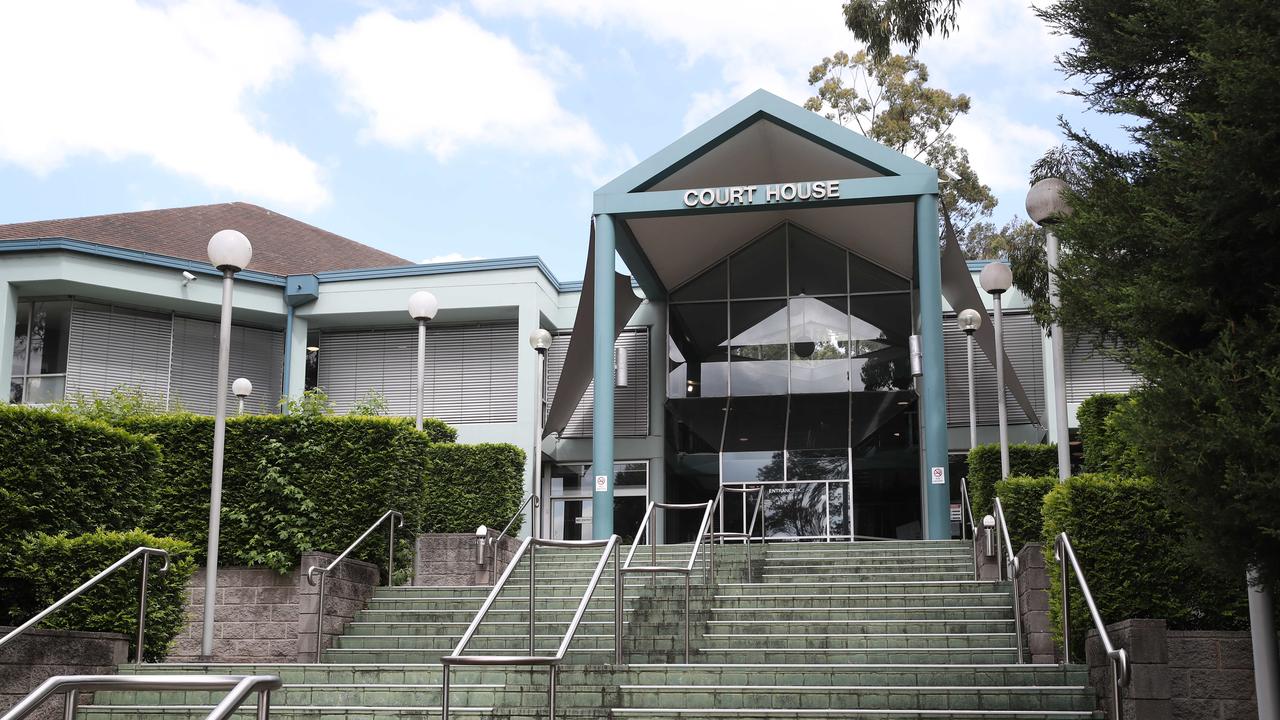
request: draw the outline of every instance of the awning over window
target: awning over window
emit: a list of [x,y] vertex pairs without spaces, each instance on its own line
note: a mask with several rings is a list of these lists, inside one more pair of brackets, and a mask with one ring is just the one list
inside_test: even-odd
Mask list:
[[[544,428],[544,437],[558,433],[564,429],[593,379],[594,313],[594,298],[595,228],[592,223],[584,280],[569,346],[555,395],[552,399]],[[614,344],[641,302],[631,289],[631,276],[614,272],[615,313],[613,337],[610,346]]]
[[[941,284],[943,296],[957,313],[969,307],[986,316],[990,316],[974,283],[963,252],[956,238],[949,216],[944,216],[944,230],[945,242],[941,258]],[[1030,399],[1026,393],[1007,354],[1003,358],[1005,385],[1030,421],[1038,427],[1042,426]],[[975,340],[994,368],[996,354],[993,322],[983,322],[974,334]]]

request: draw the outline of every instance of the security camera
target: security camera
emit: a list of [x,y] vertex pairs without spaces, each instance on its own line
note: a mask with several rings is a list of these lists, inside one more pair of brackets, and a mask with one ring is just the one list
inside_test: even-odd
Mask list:
[[197,280],[197,276],[188,271],[183,270],[182,273],[183,281],[182,285],[185,287],[190,283]]

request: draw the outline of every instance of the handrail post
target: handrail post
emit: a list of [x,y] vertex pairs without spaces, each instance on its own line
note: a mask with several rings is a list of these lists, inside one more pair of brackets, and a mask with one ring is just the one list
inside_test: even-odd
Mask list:
[[258,695],[256,711],[256,716],[257,720],[269,720],[270,694],[270,690],[265,688],[258,691]]
[[549,665],[549,676],[548,699],[549,703],[548,712],[548,720],[554,720],[555,716],[556,694],[557,674],[558,666],[554,663]]
[[149,571],[149,553],[143,553],[142,560],[142,567],[140,581],[138,628],[136,642],[135,665],[143,665],[144,655],[145,623],[147,604],[147,590]]
[[450,682],[450,677],[451,665],[448,663],[442,663],[442,720],[448,720],[449,716]]
[[327,569],[320,571],[319,575],[318,588],[317,617],[315,663],[322,663],[323,624],[324,616],[324,606]]
[[71,689],[66,694],[64,704],[64,720],[74,720],[77,708],[79,696],[79,691],[75,689]]
[[1064,664],[1070,664],[1070,621],[1069,614],[1070,610],[1067,559],[1060,535],[1055,541],[1056,549],[1060,567],[1062,598],[1063,659]]
[[394,541],[396,523],[393,521],[388,524],[389,528],[388,547],[388,566],[387,587],[393,587],[394,559],[395,546]]
[[684,635],[684,663],[689,664],[690,648],[690,578],[688,574],[684,575],[684,598],[685,612]]
[[623,664],[623,647],[622,643],[623,629],[623,607],[625,596],[624,577],[621,572],[620,543],[614,546],[614,586],[615,595],[614,602],[615,664]]
[[536,565],[535,561],[537,542],[530,544],[528,552],[529,562],[529,651],[530,655],[536,654],[535,639],[536,635],[535,622],[535,569]]

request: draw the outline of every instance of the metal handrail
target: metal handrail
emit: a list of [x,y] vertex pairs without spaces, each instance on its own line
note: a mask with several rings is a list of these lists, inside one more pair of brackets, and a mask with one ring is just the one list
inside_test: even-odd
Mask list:
[[993,500],[994,512],[997,523],[997,557],[1003,554],[1006,558],[1005,564],[1002,570],[1002,579],[1008,579],[1012,581],[1013,607],[1015,618],[1015,628],[1017,648],[1017,663],[1024,663],[1022,617],[1021,619],[1019,592],[1019,579],[1021,572],[1021,565],[1013,550],[1007,524],[1000,499],[997,495]]
[[[691,602],[691,577],[704,539],[708,547],[704,568],[704,582],[709,582],[714,573],[714,545],[709,531],[716,500],[706,502],[682,504],[650,501],[622,569],[622,580],[625,584],[626,573],[671,574],[680,574],[684,576],[684,608],[685,612],[684,635],[684,661],[688,664],[690,655]],[[657,547],[655,533],[650,532],[647,537],[650,548],[650,565],[631,567],[632,559],[654,513],[657,509],[666,510],[688,510],[703,509],[703,518],[695,538],[690,556],[684,566],[663,566],[657,564]],[[723,495],[717,493],[717,499]]]
[[[614,565],[614,625],[615,663],[620,664],[622,659],[623,591],[621,568],[619,561],[619,538],[616,534],[605,540],[575,541],[543,539],[529,537],[524,540],[499,581],[493,588],[451,655],[442,657],[442,720],[448,720],[449,710],[450,666],[455,665],[547,665],[549,669],[549,718],[554,718],[558,666],[563,660],[599,583],[608,559],[612,554]],[[578,548],[604,547],[599,560],[576,610],[554,655],[548,656],[536,655],[535,594],[536,581],[534,548],[541,547]],[[465,649],[516,568],[520,560],[527,553],[529,557],[529,655],[463,655]]]
[[970,535],[972,542],[974,565],[974,577],[975,581],[979,579],[979,567],[977,555],[978,529],[967,486],[967,478],[961,478],[960,488],[961,498],[961,539],[964,539],[965,524],[964,520],[966,512],[969,520]]
[[[718,511],[715,515],[722,529],[716,532],[713,525],[712,538],[719,539],[722,546],[725,539],[743,541],[746,547],[746,553],[748,576],[748,582],[754,582],[751,548],[757,518],[762,516],[764,485],[758,485],[753,488],[745,486],[721,486],[714,501],[717,507]],[[751,514],[749,525],[744,532],[727,532],[723,530],[724,524],[724,516],[723,495],[724,491],[746,495],[754,492],[756,496],[756,505]],[[761,545],[765,540],[762,532]]]
[[346,559],[349,554],[369,537],[381,524],[394,517],[398,522],[389,524],[387,587],[391,587],[393,582],[394,558],[394,536],[396,527],[403,527],[403,516],[399,511],[390,510],[385,513],[329,564],[323,568],[314,565],[309,567],[306,573],[307,582],[313,586],[317,586],[316,574],[319,574],[317,614],[315,661],[318,663],[322,662],[322,645],[325,610],[325,580],[327,575]]
[[50,677],[0,718],[0,720],[19,720],[29,715],[45,700],[56,693],[65,692],[64,719],[70,720],[74,718],[81,692],[100,692],[126,690],[143,691],[225,689],[231,690],[207,715],[206,720],[227,720],[252,692],[258,692],[256,712],[258,720],[266,720],[269,716],[270,692],[282,687],[282,679],[273,675],[243,676],[148,675],[65,675]]
[[[486,543],[488,547],[490,560],[490,576],[496,586],[497,580],[496,566],[497,550],[497,543],[502,537],[507,536],[510,529],[517,519],[521,517],[525,508],[532,502],[535,518],[540,504],[540,500],[536,493],[530,493],[524,500],[503,529],[497,535],[486,538]],[[536,520],[533,521],[534,529],[531,535],[536,536]]]
[[152,555],[163,558],[164,564],[157,572],[166,572],[170,565],[169,553],[162,549],[141,546],[136,548],[108,567],[7,634],[0,638],[0,648],[10,642],[25,631],[35,625],[67,604],[137,557],[142,556],[142,569],[140,583],[139,606],[139,618],[136,641],[135,663],[142,664],[145,633],[145,618],[147,603],[147,586],[149,574],[149,560]]
[[1128,686],[1130,678],[1130,669],[1127,653],[1123,648],[1116,648],[1112,642],[1089,587],[1084,573],[1066,532],[1061,532],[1055,539],[1055,559],[1059,562],[1061,575],[1062,601],[1063,661],[1070,662],[1070,638],[1068,569],[1064,557],[1069,560],[1086,604],[1109,661],[1113,687],[1111,720],[1121,720],[1120,686]]

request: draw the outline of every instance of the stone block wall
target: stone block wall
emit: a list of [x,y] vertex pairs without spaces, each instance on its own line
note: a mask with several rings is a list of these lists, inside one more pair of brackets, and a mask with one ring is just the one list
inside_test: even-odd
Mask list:
[[[283,574],[267,568],[245,567],[219,567],[215,615],[213,657],[200,656],[205,594],[204,568],[198,569],[189,582],[187,608],[188,623],[177,639],[166,661],[189,662],[208,660],[223,662],[306,662],[315,660],[318,587],[310,584],[303,572],[312,566],[327,566],[336,555],[314,552],[303,555],[299,568]],[[375,565],[348,558],[326,580],[324,647],[328,647],[332,641],[367,603],[379,581],[379,570]]]
[[[30,629],[0,650],[0,714],[8,710],[48,678],[59,675],[94,674],[114,674],[116,666],[127,661],[129,641],[124,634],[115,633],[38,629]],[[62,717],[63,695],[48,700],[30,717],[39,720],[56,720]],[[13,627],[0,627],[0,636],[7,634]]]
[[[1107,629],[1114,645],[1125,649],[1129,655],[1131,670],[1130,685],[1121,688],[1121,709],[1125,720],[1229,720],[1257,717],[1250,637],[1248,631],[1170,631],[1164,620],[1135,619],[1108,625]],[[1110,708],[1112,688],[1109,665],[1096,631],[1090,630],[1086,647],[1091,683],[1098,691],[1100,709]]]
[[1016,554],[1022,571],[1018,580],[1019,602],[1026,651],[1030,654],[1027,659],[1033,663],[1057,663],[1057,652],[1049,610],[1050,579],[1048,573],[1043,545],[1039,543],[1028,543]]
[[[417,536],[415,552],[414,586],[477,586],[492,585],[496,578],[490,576],[488,559],[482,566],[475,563],[477,538],[475,533],[430,533]],[[494,546],[497,554],[496,574],[500,577],[518,548],[519,542],[509,536],[498,537],[496,530],[489,530],[488,537],[497,539]]]

